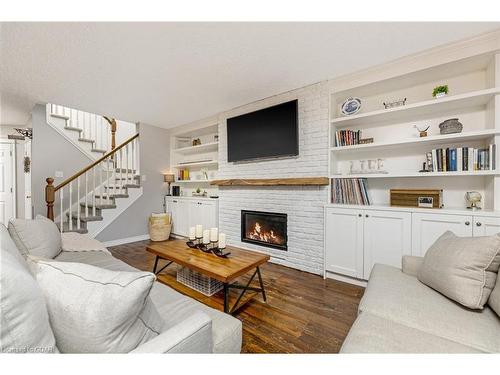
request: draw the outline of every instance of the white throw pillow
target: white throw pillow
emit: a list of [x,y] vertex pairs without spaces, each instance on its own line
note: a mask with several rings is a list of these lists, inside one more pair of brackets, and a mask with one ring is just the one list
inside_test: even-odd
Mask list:
[[487,301],[495,284],[500,263],[500,236],[468,237],[459,237],[448,231],[438,238],[426,253],[418,274],[418,279],[423,283],[451,299],[471,309],[482,309]]
[[15,219],[10,220],[8,226],[8,230],[17,247],[23,256],[33,255],[39,257],[53,259],[60,253],[62,248],[61,237],[59,230],[54,222],[38,214],[35,220]]
[[112,271],[85,264],[30,259],[30,265],[44,294],[51,324],[59,350],[64,353],[127,353],[160,334],[164,327],[164,323],[150,299],[149,294],[155,280],[154,274],[147,272],[134,272]]
[[0,300],[0,351],[6,353],[57,353],[54,335],[50,326],[49,319],[42,291],[28,269],[23,258],[24,265],[16,256],[5,249],[3,245],[8,242],[2,232],[2,246],[0,254],[0,283],[1,287]]

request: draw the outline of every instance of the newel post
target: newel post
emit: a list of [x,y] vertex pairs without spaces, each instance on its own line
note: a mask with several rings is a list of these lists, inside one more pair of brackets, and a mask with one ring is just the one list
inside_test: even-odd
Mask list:
[[50,177],[46,178],[47,185],[45,189],[45,197],[47,208],[47,216],[50,220],[54,221],[54,213],[53,209],[55,198],[55,188],[53,185],[54,179]]
[[112,119],[111,122],[111,150],[113,150],[116,148],[116,144],[115,135],[117,128],[117,124],[115,119]]

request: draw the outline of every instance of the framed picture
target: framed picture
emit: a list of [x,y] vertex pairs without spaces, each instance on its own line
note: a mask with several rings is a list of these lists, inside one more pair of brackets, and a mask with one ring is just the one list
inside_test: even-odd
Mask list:
[[433,197],[418,197],[418,207],[427,208],[432,208],[433,206]]

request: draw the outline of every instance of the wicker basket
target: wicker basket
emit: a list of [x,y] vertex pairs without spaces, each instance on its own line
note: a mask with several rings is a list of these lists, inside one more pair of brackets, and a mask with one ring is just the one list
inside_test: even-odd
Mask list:
[[201,274],[186,267],[180,267],[177,272],[177,281],[182,284],[187,286],[207,296],[212,296],[223,288],[223,283],[220,281]]
[[151,241],[164,241],[169,239],[171,231],[172,226],[171,222],[171,218],[169,214],[152,214],[149,220],[149,232]]

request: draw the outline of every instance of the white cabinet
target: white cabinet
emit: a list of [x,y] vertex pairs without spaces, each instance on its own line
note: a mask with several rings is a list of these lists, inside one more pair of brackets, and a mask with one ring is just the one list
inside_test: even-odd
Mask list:
[[480,216],[474,216],[473,225],[473,236],[487,236],[494,235],[500,233],[500,218],[496,217]]
[[166,212],[172,213],[172,233],[181,236],[188,236],[189,232],[189,227],[195,226],[197,224],[202,224],[205,228],[218,227],[218,203],[216,200],[202,199],[197,199],[186,197],[179,197],[167,196],[165,199]]
[[376,262],[400,267],[402,255],[411,254],[411,213],[369,210],[357,210],[337,208],[326,208],[325,213],[325,270],[332,272],[361,279],[368,279],[371,269]]
[[412,255],[419,256],[424,256],[429,247],[444,233],[449,230],[458,236],[473,236],[473,217],[470,215],[458,215],[434,213],[412,213]]
[[411,254],[411,213],[404,212],[384,211],[373,211],[364,211],[364,269],[363,276],[367,280],[375,263],[381,263],[397,267],[401,267],[402,256]]
[[332,209],[328,208],[325,213],[325,268],[329,271],[357,278],[363,278],[363,219],[361,210]]

